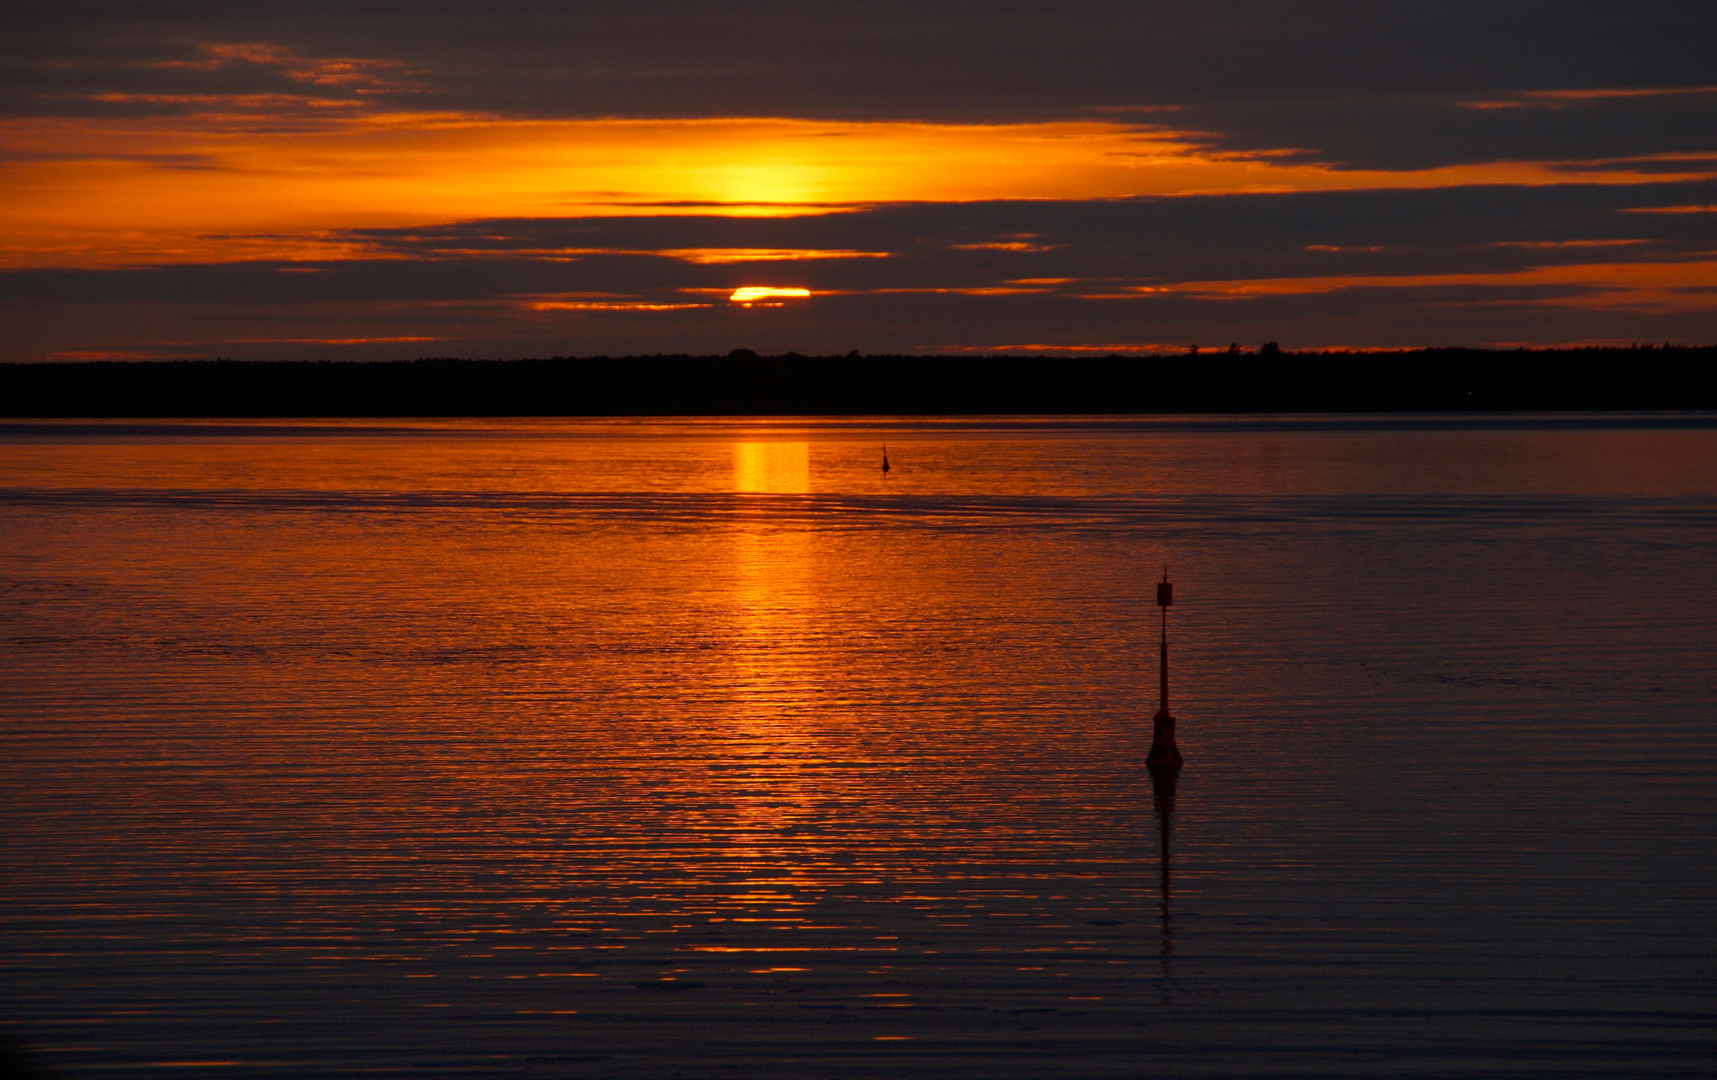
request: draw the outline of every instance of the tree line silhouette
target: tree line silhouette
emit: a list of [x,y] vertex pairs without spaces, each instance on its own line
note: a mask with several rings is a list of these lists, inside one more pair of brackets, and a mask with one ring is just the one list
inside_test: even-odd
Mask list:
[[1717,346],[1529,350],[1430,349],[1383,353],[1230,350],[1147,356],[843,356],[761,355],[742,349],[723,356],[670,355],[512,360],[425,359],[393,362],[197,361],[0,364],[0,415],[16,418],[89,417],[272,417],[742,415],[1086,414],[1717,409]]

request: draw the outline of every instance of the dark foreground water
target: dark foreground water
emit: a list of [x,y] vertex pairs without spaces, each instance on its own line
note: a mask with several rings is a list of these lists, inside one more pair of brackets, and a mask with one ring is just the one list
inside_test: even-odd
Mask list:
[[[66,1076],[326,1077],[382,1075],[540,1077],[1703,1076],[1717,1064],[1717,417],[996,422],[0,426],[0,995],[6,1030]],[[1167,563],[1178,588],[1169,621],[1184,767],[1171,791],[1143,768],[1156,696],[1154,583]]]

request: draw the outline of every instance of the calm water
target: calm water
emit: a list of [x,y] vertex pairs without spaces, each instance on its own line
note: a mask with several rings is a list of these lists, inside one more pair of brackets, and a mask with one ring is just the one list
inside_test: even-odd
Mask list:
[[[0,998],[8,1031],[68,1076],[941,1077],[1711,1075],[1717,1048],[1717,416],[1552,418],[999,422],[0,426]],[[1187,763],[1171,792],[1142,767],[1156,700],[1154,584],[1172,572],[1173,697]]]

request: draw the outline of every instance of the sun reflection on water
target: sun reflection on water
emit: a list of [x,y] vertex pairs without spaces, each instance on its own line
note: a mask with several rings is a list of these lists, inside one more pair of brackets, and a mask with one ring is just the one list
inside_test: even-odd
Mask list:
[[734,444],[734,491],[742,493],[803,494],[809,493],[809,442],[741,442]]
[[[823,635],[818,536],[810,531],[780,525],[772,500],[759,499],[737,518],[727,551],[729,591],[727,692],[720,702],[725,747],[721,783],[734,814],[732,848],[758,870],[792,881],[797,888],[820,887],[818,844],[803,832],[822,833],[812,806],[842,795],[825,789],[831,778],[816,766],[826,755],[816,709],[826,672],[821,669]],[[777,496],[809,493],[809,442],[757,441],[734,443],[734,488],[739,493]]]

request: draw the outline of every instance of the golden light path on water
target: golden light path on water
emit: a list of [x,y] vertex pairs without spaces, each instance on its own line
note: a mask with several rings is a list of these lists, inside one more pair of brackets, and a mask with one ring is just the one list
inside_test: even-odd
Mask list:
[[[0,428],[0,777],[10,798],[0,880],[0,980],[10,1027],[72,1076],[161,1075],[199,1060],[198,1075],[331,1077],[383,1071],[477,1076],[1138,1076],[1144,1065],[1167,1073],[1451,1075],[1480,1060],[1547,1075],[1695,1074],[1716,1031],[1710,922],[1717,870],[1708,820],[1717,516],[1717,429],[1709,418],[1394,418],[1336,420],[748,422],[44,425]],[[1167,793],[1143,769],[1155,696],[1153,587],[1167,562],[1177,586],[1170,628],[1184,769],[1174,795],[1169,867],[1160,862]]]

